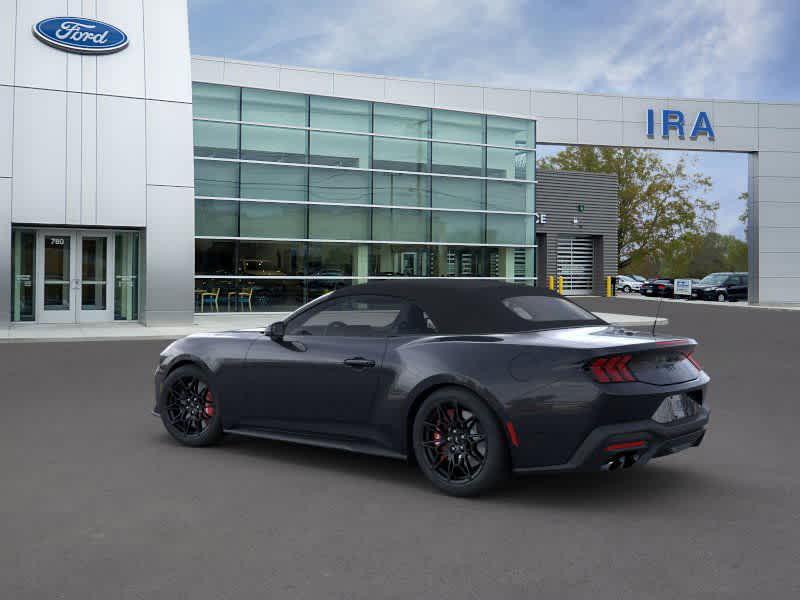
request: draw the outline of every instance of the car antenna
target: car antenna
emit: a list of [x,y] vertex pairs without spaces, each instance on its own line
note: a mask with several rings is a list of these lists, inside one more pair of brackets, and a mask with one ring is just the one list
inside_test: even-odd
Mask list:
[[662,295],[659,299],[656,315],[653,322],[651,334],[652,337],[655,337],[655,331],[658,320],[660,316],[661,308],[664,298]]

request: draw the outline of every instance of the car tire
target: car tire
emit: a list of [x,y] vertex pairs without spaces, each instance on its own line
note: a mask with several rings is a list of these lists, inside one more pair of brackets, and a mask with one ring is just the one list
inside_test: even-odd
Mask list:
[[721,292],[717,294],[716,299],[719,302],[726,302],[727,300],[727,295],[722,292]]
[[436,391],[423,401],[413,421],[412,440],[415,458],[424,475],[440,490],[450,495],[464,497],[476,496],[497,487],[508,477],[510,461],[506,437],[495,415],[479,397],[465,389],[456,387],[446,387]]
[[625,285],[623,288],[623,292],[627,293],[631,293],[632,290],[630,286],[629,285]]
[[212,445],[220,441],[223,435],[222,423],[218,399],[210,384],[208,375],[199,367],[192,365],[186,365],[173,370],[165,379],[158,398],[158,412],[166,429],[174,439],[182,444],[195,447]]

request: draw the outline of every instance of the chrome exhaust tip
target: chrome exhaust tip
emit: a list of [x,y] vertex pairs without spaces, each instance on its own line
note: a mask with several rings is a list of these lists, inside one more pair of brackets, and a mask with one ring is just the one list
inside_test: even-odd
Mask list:
[[625,469],[633,467],[639,461],[639,454],[621,454],[612,458],[602,465],[601,469],[605,471],[613,471],[621,469]]

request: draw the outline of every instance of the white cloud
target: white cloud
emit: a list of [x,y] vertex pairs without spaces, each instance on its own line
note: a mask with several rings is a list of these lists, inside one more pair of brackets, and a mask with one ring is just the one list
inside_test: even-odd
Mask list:
[[242,58],[348,70],[369,70],[392,74],[516,86],[668,95],[750,97],[754,91],[742,88],[742,81],[752,82],[764,60],[773,54],[781,23],[780,14],[765,0],[679,0],[666,5],[639,1],[609,28],[589,12],[581,21],[559,8],[565,5],[532,6],[520,0],[464,0],[460,2],[433,0],[374,2],[359,0],[347,3],[281,4],[257,39],[243,41]]

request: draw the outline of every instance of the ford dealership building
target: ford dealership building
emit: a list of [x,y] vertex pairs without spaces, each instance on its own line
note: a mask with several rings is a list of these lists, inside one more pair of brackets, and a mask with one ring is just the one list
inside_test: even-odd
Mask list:
[[597,291],[603,276],[616,274],[616,180],[584,174],[535,174],[536,143],[597,145],[749,153],[751,303],[800,303],[800,105],[701,99],[653,98],[487,87],[477,84],[415,80],[191,56],[186,0],[30,0],[0,2],[0,284],[0,322],[71,323],[93,321],[139,321],[147,324],[190,323],[195,312],[285,310],[336,287],[375,278],[408,277],[499,278],[541,285],[546,274],[563,274],[572,293]]

